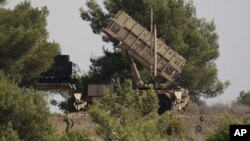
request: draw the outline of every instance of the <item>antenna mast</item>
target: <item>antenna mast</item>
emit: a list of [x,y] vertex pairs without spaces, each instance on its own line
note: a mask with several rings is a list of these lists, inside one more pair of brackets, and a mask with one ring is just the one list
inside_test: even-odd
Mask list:
[[[150,56],[151,56],[150,66],[151,70],[151,78],[152,76],[154,80],[157,75],[157,35],[156,24],[154,22],[154,13],[152,7],[151,10],[151,15],[150,30],[153,35],[152,40]],[[154,60],[151,58],[153,58],[153,55],[154,57]],[[153,54],[153,49],[154,51],[154,55]],[[154,61],[154,63],[152,62]],[[154,64],[154,66],[152,65]]]
[[[154,69],[153,66],[153,58],[152,60],[153,56],[153,52],[152,54],[153,50],[153,40],[152,38],[151,43],[150,58],[150,74],[152,79],[154,75],[153,70]],[[153,35],[154,29],[153,31],[154,26],[153,28],[154,24],[153,19],[153,10],[152,7],[150,13],[151,11],[151,17],[150,21],[151,19],[150,24],[150,31]]]
[[157,35],[156,24],[154,24],[154,79],[157,75]]

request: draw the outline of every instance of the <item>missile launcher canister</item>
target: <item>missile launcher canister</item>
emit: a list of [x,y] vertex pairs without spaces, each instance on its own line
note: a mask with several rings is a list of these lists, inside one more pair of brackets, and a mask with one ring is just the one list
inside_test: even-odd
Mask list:
[[[127,51],[134,58],[147,68],[150,69],[152,63],[154,64],[151,54],[152,50],[151,48],[153,43],[154,35],[142,26],[123,11],[119,11],[116,15],[110,22],[107,27],[102,29],[102,31],[111,37],[119,41],[120,41],[120,48]],[[165,79],[167,82],[172,83],[175,79],[181,72],[187,60],[173,50],[168,46],[161,40],[157,39],[156,45],[157,47],[156,52],[157,50],[157,74]]]

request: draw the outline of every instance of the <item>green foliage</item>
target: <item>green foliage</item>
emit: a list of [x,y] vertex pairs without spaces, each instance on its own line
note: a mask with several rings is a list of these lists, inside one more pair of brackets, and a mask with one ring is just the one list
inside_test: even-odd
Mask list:
[[46,7],[40,9],[31,7],[31,4],[28,2],[24,2],[15,7],[13,10],[8,9],[0,8],[0,57],[0,69],[3,70],[6,75],[16,82],[20,82],[24,85],[30,81],[48,68],[53,62],[53,57],[59,53],[59,45],[55,43],[48,42],[48,33],[46,30],[46,24],[47,26],[46,18],[48,14],[48,11]]
[[48,12],[46,6],[40,9],[31,7],[30,2],[24,2],[16,6],[13,10],[2,7],[6,1],[4,0],[0,0],[0,58],[0,135],[0,141],[29,141],[33,140],[38,141],[56,141],[62,140],[69,141],[76,140],[87,141],[89,140],[83,132],[71,132],[63,136],[58,136],[52,126],[50,119],[51,117],[46,100],[40,93],[34,92],[28,89],[21,89],[17,86],[26,86],[32,84],[32,81],[42,72],[49,68],[53,62],[54,57],[59,53],[59,45],[56,43],[47,41],[48,37],[48,33],[46,29],[47,24],[46,19]]
[[[157,113],[158,105],[158,100],[156,95],[153,90],[148,90],[142,93],[136,90],[133,90],[131,81],[126,80],[122,86],[117,85],[117,91],[112,94],[106,93],[102,100],[91,107],[90,113],[96,123],[97,122],[101,127],[100,131],[106,138],[106,140],[127,141],[137,141],[141,140],[156,141],[166,141],[170,135],[177,135],[177,138],[183,135],[184,130],[183,125],[181,119],[169,113],[164,114],[160,117]],[[167,134],[166,131],[170,131],[172,133]]]
[[250,116],[247,116],[242,119],[239,119],[241,120],[232,117],[226,114],[220,121],[219,126],[218,124],[218,129],[214,131],[209,133],[207,137],[206,141],[229,141],[229,137],[230,137],[229,133],[229,129],[230,125],[235,124],[242,124],[249,125],[250,121]]
[[[214,21],[208,22],[203,19],[198,19],[196,16],[195,8],[191,2],[184,2],[184,0],[142,0],[130,1],[104,0],[105,13],[96,2],[95,0],[88,0],[86,3],[88,9],[81,9],[81,15],[83,20],[91,22],[89,23],[94,33],[100,34],[101,29],[107,25],[110,17],[114,16],[119,10],[123,10],[144,26],[149,29],[150,25],[150,9],[154,8],[155,22],[157,25],[158,37],[162,38],[166,43],[169,46],[182,55],[188,60],[183,72],[176,80],[176,84],[186,88],[190,90],[190,94],[194,96],[196,99],[203,95],[209,97],[213,97],[223,92],[224,89],[228,86],[228,82],[223,83],[218,80],[217,75],[217,69],[215,64],[215,60],[219,55],[218,35],[215,31],[215,26]],[[101,71],[96,71],[90,70],[90,80],[94,76],[104,76],[108,78],[113,76],[115,72],[119,75],[123,72],[129,72],[127,61],[120,61],[126,58],[120,58],[124,55],[116,55],[116,59],[114,59],[114,56],[105,54],[103,57],[97,58],[92,62],[91,68],[95,68]],[[117,42],[102,34],[104,41],[112,41],[114,44],[115,54],[120,53],[116,51]],[[114,62],[112,60],[120,60],[118,65]],[[109,73],[103,73],[107,70],[113,70]],[[105,64],[109,64],[107,68]],[[112,63],[107,63],[105,62],[112,62]]]
[[184,124],[181,118],[179,117],[177,117],[173,115],[169,112],[167,112],[162,115],[162,116],[159,120],[157,124],[158,124],[157,126],[161,129],[158,129],[162,132],[161,134],[165,135],[169,135],[182,136],[183,132],[185,131],[184,126]]
[[0,0],[0,6],[6,4],[6,0]]
[[[90,66],[89,77],[91,77],[92,82],[96,83],[100,82],[105,83],[110,82],[110,76],[115,76],[116,74],[120,74],[121,79],[126,78],[124,77],[129,75],[129,73],[130,67],[128,63],[128,60],[126,60],[126,55],[121,53],[119,53],[113,52],[115,53],[110,52],[107,50],[103,49],[103,53],[106,55],[96,58],[92,58],[91,57],[90,62],[94,65]],[[126,69],[123,68],[128,68]]]
[[147,115],[153,112],[157,112],[156,110],[158,107],[158,103],[155,102],[158,101],[157,97],[155,95],[154,91],[152,90],[149,91],[147,91],[142,94],[141,99],[141,111],[143,115]]
[[[17,140],[19,136],[20,140],[28,141],[32,140],[43,141],[49,140],[49,139],[53,134],[53,129],[49,120],[50,114],[46,101],[42,95],[31,91],[24,91],[19,89],[17,85],[13,83],[4,76],[2,72],[0,72],[0,98],[1,96],[0,103],[0,128],[1,138],[5,139],[12,138]],[[10,134],[6,134],[6,130],[8,130]]]
[[242,120],[244,124],[249,125],[250,123],[250,116],[246,116],[248,117],[243,118],[243,120]]
[[74,105],[74,101],[75,101],[73,97],[68,97],[70,98],[66,98],[66,100],[59,103],[58,105],[60,110],[65,111],[76,111],[76,109]]
[[245,104],[250,106],[250,91],[244,92],[246,91],[241,91],[239,97],[237,97],[236,103]]
[[218,129],[214,132],[209,133],[207,138],[206,141],[219,141],[217,140],[225,141],[229,141],[229,128],[230,124],[235,124],[240,123],[235,119],[233,118],[228,115],[225,115],[224,118],[221,119],[221,121],[218,126]]
[[0,141],[21,141],[18,136],[17,132],[13,130],[13,127],[11,123],[10,123],[5,127],[6,126],[1,126],[0,129]]

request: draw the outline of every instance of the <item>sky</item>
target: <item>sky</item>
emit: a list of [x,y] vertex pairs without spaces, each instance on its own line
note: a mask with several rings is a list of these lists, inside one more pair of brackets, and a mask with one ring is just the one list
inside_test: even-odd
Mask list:
[[[235,100],[241,90],[250,90],[250,56],[249,58],[250,50],[250,0],[192,0],[196,8],[197,17],[204,18],[208,21],[214,20],[216,27],[216,32],[219,34],[220,56],[216,61],[218,72],[218,76],[220,80],[225,81],[229,80],[232,84],[225,90],[224,94],[206,101],[210,104],[219,103],[230,104],[232,100]],[[47,29],[49,33],[49,40],[59,43],[61,47],[62,54],[68,54],[74,63],[78,64],[83,73],[88,71],[90,63],[89,59],[93,56],[98,56],[102,55],[102,50],[103,46],[111,50],[112,48],[111,44],[104,43],[101,39],[101,36],[93,34],[89,24],[81,19],[79,10],[81,7],[86,8],[85,4],[86,0],[30,0],[33,6],[36,7],[47,6],[50,13],[47,19],[48,23]],[[8,5],[5,7],[12,8],[17,4],[25,0],[8,0]],[[101,4],[103,0],[96,0]]]

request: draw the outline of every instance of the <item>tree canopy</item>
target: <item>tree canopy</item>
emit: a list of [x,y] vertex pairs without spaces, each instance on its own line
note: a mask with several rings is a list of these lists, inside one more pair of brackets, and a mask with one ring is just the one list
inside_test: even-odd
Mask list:
[[6,0],[0,0],[0,6],[6,3]]
[[48,14],[46,7],[40,8],[33,8],[29,2],[24,2],[16,6],[13,10],[4,8],[7,1],[5,0],[0,0],[0,141],[29,141],[33,140],[38,141],[68,141],[75,140],[88,141],[90,140],[83,130],[73,131],[63,135],[57,133],[51,122],[51,116],[46,99],[42,93],[34,91],[24,87],[21,90],[20,86],[26,86],[37,76],[51,66],[56,55],[60,52],[59,47],[57,43],[47,41],[48,35],[46,28],[47,23],[46,18]]
[[[47,103],[43,96],[33,92],[29,91],[24,91],[18,88],[16,84],[12,82],[0,71],[0,98],[1,96],[0,103],[0,137],[8,139],[12,138],[21,139],[25,141],[32,140],[45,140],[50,137],[53,133],[53,129],[49,120],[50,114],[49,110],[47,106]],[[11,131],[7,135],[6,130]]]
[[59,45],[56,43],[47,41],[48,37],[48,33],[46,27],[47,23],[46,18],[48,14],[48,10],[44,7],[40,9],[38,8],[33,8],[29,2],[23,2],[15,7],[13,10],[2,7],[0,9],[0,65],[0,69],[9,77],[16,82],[20,83],[25,84],[44,71],[53,64],[53,57],[59,53]]
[[75,140],[88,141],[90,140],[83,130],[76,131],[72,131],[66,134],[62,135],[57,134],[56,130],[52,125],[51,120],[52,116],[49,110],[47,101],[44,96],[45,95],[38,92],[32,91],[28,89],[20,89],[17,85],[4,75],[4,73],[0,71],[0,131],[0,141],[30,141],[34,140],[39,141],[70,141]]
[[236,103],[245,104],[250,106],[250,91],[241,91],[238,97],[237,98]]
[[[90,25],[94,33],[102,36],[104,41],[110,42],[110,41],[114,43],[114,48],[116,48],[116,44],[112,39],[101,33],[101,29],[107,25],[110,18],[116,14],[119,10],[123,10],[141,24],[149,29],[150,25],[150,9],[153,8],[155,17],[155,22],[157,25],[158,37],[162,38],[165,42],[165,43],[187,59],[187,62],[182,73],[175,82],[176,84],[189,89],[190,93],[197,98],[202,95],[208,97],[213,97],[223,92],[223,91],[229,83],[227,82],[224,83],[220,82],[217,76],[217,70],[215,62],[219,55],[218,35],[215,30],[215,25],[213,21],[209,22],[204,19],[200,19],[196,17],[196,11],[192,2],[186,2],[183,0],[141,0],[133,1],[119,0],[121,1],[113,0],[104,0],[103,5],[104,3],[105,10],[94,0],[88,0],[86,3],[88,9],[81,9],[81,16],[83,20],[90,22]],[[106,63],[97,63],[100,62],[107,62],[113,59],[113,57],[109,57],[106,53],[103,57],[92,59],[92,63],[90,72],[91,76],[102,75],[105,71],[107,67],[104,67]],[[123,66],[123,70],[127,70],[128,64],[125,64],[124,62],[120,62],[119,69]],[[113,72],[119,68],[111,63],[108,68],[112,68]],[[92,71],[97,69],[101,71]],[[115,74],[109,74],[110,77]],[[117,56],[119,58],[123,55]],[[116,71],[118,73],[122,71]]]

